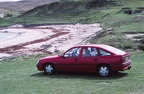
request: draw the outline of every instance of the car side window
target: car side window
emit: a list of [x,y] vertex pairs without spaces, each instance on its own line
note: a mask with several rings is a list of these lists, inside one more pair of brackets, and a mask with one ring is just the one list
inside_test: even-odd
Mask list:
[[73,48],[71,49],[66,52],[65,51],[64,57],[78,57],[80,53],[81,48]]
[[103,56],[110,56],[112,54],[104,50],[100,49],[99,48],[100,55]]
[[82,56],[82,57],[86,57],[97,56],[98,54],[98,53],[96,49],[97,48],[91,47],[86,47],[83,49]]

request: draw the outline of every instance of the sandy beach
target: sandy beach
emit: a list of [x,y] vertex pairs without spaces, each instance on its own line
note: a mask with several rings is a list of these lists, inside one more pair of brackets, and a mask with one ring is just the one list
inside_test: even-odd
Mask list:
[[17,28],[8,28],[0,30],[0,33],[11,33],[16,35],[2,40],[0,40],[0,58],[4,57],[5,56],[9,56],[25,54],[45,53],[55,53],[53,52],[58,51],[62,52],[66,50],[72,46],[80,44],[85,44],[85,41],[96,35],[96,34],[102,30],[101,26],[98,24],[92,24],[88,25],[86,24],[80,25],[82,24],[78,24],[74,25],[56,25],[38,26],[30,28],[21,28],[23,27]]

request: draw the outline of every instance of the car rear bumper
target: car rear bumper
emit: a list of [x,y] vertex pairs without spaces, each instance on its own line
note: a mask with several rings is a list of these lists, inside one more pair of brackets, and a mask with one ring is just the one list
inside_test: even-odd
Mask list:
[[112,65],[111,67],[112,71],[119,71],[130,70],[131,68],[131,60],[130,60],[126,62],[118,65]]

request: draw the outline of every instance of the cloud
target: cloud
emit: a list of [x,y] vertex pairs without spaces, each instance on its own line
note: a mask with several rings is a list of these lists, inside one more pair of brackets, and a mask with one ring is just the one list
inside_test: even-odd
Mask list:
[[0,0],[0,2],[15,2],[20,1],[22,0]]

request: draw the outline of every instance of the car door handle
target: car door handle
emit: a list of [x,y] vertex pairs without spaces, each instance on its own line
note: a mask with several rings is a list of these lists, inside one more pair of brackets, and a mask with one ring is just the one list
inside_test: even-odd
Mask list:
[[75,61],[78,61],[78,59],[75,59]]
[[94,59],[94,61],[97,61],[97,59]]

